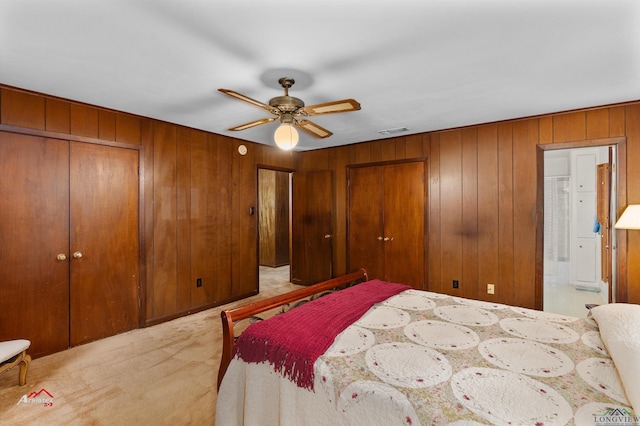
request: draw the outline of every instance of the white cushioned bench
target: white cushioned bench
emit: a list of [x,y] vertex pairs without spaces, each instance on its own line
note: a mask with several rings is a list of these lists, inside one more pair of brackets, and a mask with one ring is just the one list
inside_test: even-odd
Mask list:
[[5,371],[19,364],[20,364],[19,385],[23,386],[26,382],[27,371],[31,361],[31,357],[25,352],[30,346],[30,340],[18,339],[20,340],[15,340],[0,342],[0,372]]

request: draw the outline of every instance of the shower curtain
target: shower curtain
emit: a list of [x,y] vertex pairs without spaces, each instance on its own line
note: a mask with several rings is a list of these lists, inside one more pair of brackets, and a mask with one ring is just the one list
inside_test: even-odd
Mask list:
[[[562,265],[568,265],[570,254],[570,178],[569,176],[554,176],[552,177],[545,177],[544,186],[544,269],[545,281],[547,277],[557,283],[558,276],[562,273]],[[567,282],[562,284],[569,284],[567,275]]]

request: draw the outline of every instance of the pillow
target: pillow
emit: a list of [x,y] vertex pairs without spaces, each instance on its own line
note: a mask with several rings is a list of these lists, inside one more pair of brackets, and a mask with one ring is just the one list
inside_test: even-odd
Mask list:
[[601,337],[617,369],[628,399],[636,414],[640,413],[640,305],[619,303],[601,305],[593,308],[590,313],[598,325]]

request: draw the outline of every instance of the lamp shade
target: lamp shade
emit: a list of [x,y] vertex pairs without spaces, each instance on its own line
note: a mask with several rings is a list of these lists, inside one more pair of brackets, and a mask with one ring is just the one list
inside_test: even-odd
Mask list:
[[634,205],[628,205],[623,213],[616,223],[615,226],[616,229],[631,229],[640,230],[640,204],[636,204]]
[[290,150],[294,148],[298,143],[299,137],[297,130],[291,124],[287,123],[282,123],[276,130],[274,134],[274,140],[277,146],[284,150]]

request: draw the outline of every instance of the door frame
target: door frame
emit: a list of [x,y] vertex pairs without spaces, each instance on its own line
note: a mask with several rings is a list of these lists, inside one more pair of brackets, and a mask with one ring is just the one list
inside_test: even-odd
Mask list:
[[[626,174],[626,146],[627,142],[626,137],[594,139],[560,143],[544,144],[537,144],[536,149],[536,230],[535,271],[535,309],[543,310],[544,272],[543,268],[544,258],[544,243],[543,239],[544,233],[544,151],[607,146],[616,146],[617,157],[615,174],[616,182],[616,214],[612,221],[612,226],[627,205]],[[615,272],[615,302],[628,302],[627,261],[627,247],[626,230],[615,230],[616,234],[614,251],[616,251],[614,268]],[[613,295],[610,290],[609,295],[610,301]]]
[[256,270],[256,280],[257,282],[256,287],[260,292],[260,240],[259,211],[260,213],[259,196],[260,185],[259,176],[259,170],[262,169],[289,173],[289,184],[288,182],[289,190],[289,216],[288,220],[289,232],[289,266],[291,266],[291,240],[292,236],[291,221],[291,196],[292,184],[291,179],[292,175],[296,170],[294,169],[269,165],[263,164],[256,164],[256,216],[256,262],[255,266]]
[[139,242],[138,255],[138,282],[137,286],[138,300],[138,328],[145,328],[145,323],[147,311],[146,306],[146,270],[145,217],[145,208],[144,187],[145,177],[144,173],[145,167],[145,153],[144,146],[134,144],[103,140],[96,138],[86,137],[69,134],[36,129],[26,128],[12,125],[0,124],[0,131],[44,138],[101,145],[138,151],[138,238]]

